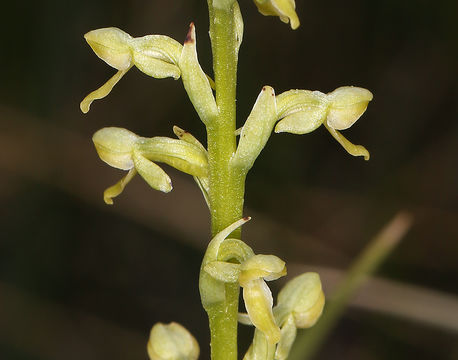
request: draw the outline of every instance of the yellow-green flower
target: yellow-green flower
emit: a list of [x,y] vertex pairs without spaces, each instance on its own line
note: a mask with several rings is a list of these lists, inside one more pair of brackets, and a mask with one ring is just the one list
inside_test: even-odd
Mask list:
[[276,96],[277,114],[280,120],[275,127],[275,133],[286,132],[297,134],[305,134],[317,129],[322,123],[331,134],[345,149],[349,153],[354,156],[364,156],[365,160],[368,160],[370,156],[369,152],[361,145],[354,145],[343,136],[338,130],[343,130],[352,126],[361,116],[365,111],[373,96],[369,90],[363,88],[350,86],[343,86],[327,94],[318,91],[300,90],[291,90]]
[[197,145],[197,141],[194,137],[186,136],[182,139],[174,139],[163,137],[143,138],[126,129],[113,127],[108,127],[97,131],[93,137],[93,141],[100,158],[109,165],[116,168],[130,171],[117,183],[104,191],[104,201],[108,204],[113,204],[113,198],[119,195],[132,178],[138,173],[152,188],[164,192],[172,191],[172,185],[169,176],[154,162],[162,162],[200,179],[205,183],[207,175],[207,153],[201,144]]

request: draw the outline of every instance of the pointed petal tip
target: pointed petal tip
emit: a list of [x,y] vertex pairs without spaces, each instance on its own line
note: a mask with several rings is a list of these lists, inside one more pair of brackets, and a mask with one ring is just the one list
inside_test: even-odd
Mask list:
[[195,37],[195,26],[193,22],[191,22],[189,28],[188,32],[185,39],[184,44],[190,44],[194,43],[196,38]]

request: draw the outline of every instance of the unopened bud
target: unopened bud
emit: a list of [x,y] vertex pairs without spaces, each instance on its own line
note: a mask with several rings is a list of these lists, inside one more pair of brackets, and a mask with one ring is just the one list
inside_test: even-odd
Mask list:
[[177,323],[173,322],[167,325],[161,323],[155,324],[151,331],[147,347],[148,354],[151,360],[196,360],[199,355],[199,346],[196,340],[187,329]]
[[321,315],[324,305],[325,300],[319,275],[316,273],[304,273],[288,282],[283,288],[278,295],[278,307],[283,307],[282,311],[286,313],[291,313],[294,317],[295,323],[297,328],[308,328],[314,325]]

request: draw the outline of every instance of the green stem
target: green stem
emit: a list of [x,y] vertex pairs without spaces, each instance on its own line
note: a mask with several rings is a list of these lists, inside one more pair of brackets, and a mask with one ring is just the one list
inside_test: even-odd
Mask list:
[[213,9],[210,14],[210,34],[212,43],[216,96],[216,101],[219,112],[218,117],[209,123],[207,127],[210,182],[210,192],[212,231],[214,235],[229,225],[242,217],[243,208],[244,176],[235,169],[230,168],[229,161],[236,149],[236,139],[235,135],[236,125],[236,107],[235,98],[236,94],[237,56],[234,50],[236,45],[233,23],[233,16],[232,9]]
[[[236,149],[236,139],[235,135],[236,123],[236,78],[237,66],[236,41],[233,22],[234,23],[233,6],[221,9],[213,8],[212,0],[208,0],[210,19],[210,35],[212,44],[214,73],[215,78],[216,101],[219,112],[218,117],[212,120],[207,126],[210,189],[209,193],[211,216],[212,232],[213,236],[237,220],[243,217],[243,205],[245,176],[236,169],[232,169],[229,165],[229,161]],[[211,358],[215,360],[237,360],[237,322],[239,291],[238,283],[226,285],[225,300],[208,307],[207,309],[211,334]],[[232,234],[231,238],[240,238],[240,230]]]

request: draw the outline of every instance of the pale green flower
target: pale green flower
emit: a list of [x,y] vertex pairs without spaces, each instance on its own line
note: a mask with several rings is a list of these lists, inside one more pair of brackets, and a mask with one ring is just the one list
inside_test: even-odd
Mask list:
[[179,170],[199,178],[206,179],[208,165],[207,154],[204,148],[191,142],[183,140],[163,137],[143,138],[126,129],[111,127],[98,130],[92,138],[99,157],[110,166],[123,170],[129,170],[128,174],[116,184],[108,188],[104,193],[104,199],[107,204],[113,204],[112,198],[119,195],[137,172],[152,188],[164,192],[172,191],[172,185],[169,176],[154,162],[162,162],[174,167]]
[[134,66],[147,75],[157,78],[162,78],[171,77],[177,80],[181,75],[181,71],[178,66],[178,62],[182,49],[182,45],[169,37],[160,35],[151,35],[139,38],[134,38],[125,32],[117,28],[112,27],[94,30],[87,33],[84,37],[97,56],[114,68],[119,71],[103,85],[101,87],[87,95],[80,104],[80,108],[83,113],[88,113],[91,103],[95,100],[106,97],[125,74]]
[[291,90],[281,94],[276,97],[277,103],[277,115],[280,120],[275,127],[275,133],[286,132],[297,134],[303,134],[311,132],[323,124],[331,134],[345,149],[349,153],[354,156],[364,156],[365,160],[369,160],[370,154],[363,146],[353,144],[337,131],[349,128],[359,119],[366,109],[373,96],[369,90],[363,88],[348,86],[337,88],[332,93],[325,94],[318,91],[300,90]]

